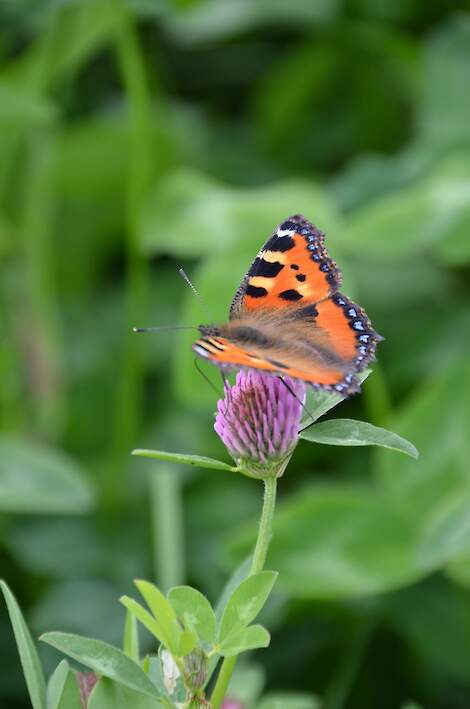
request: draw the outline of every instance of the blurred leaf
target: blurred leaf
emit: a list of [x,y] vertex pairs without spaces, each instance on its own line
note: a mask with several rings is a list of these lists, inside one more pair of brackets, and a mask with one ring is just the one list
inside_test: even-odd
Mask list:
[[312,425],[301,433],[301,438],[314,442],[328,445],[351,446],[365,446],[374,445],[398,451],[416,459],[419,455],[416,449],[410,442],[394,433],[366,422],[347,419],[334,419]]
[[427,566],[437,566],[456,556],[463,554],[470,548],[470,478],[468,469],[470,412],[468,408],[470,380],[470,370],[466,363],[457,362],[439,377],[428,380],[390,422],[394,429],[415,441],[420,451],[420,461],[411,461],[401,457],[396,459],[379,451],[377,455],[379,479],[384,492],[396,508],[419,528],[422,542],[420,553],[422,562]]
[[[311,487],[292,497],[278,509],[274,524],[274,533],[268,556],[268,564],[279,570],[279,585],[284,591],[301,598],[338,598],[383,592],[411,582],[422,576],[429,568],[419,559],[418,550],[419,536],[413,524],[391,506],[386,497],[371,490],[345,485],[329,488]],[[251,547],[255,535],[254,528],[229,536],[228,551],[238,559]]]
[[[95,524],[95,520],[83,516],[61,518],[47,517],[34,517],[27,520],[20,518],[10,529],[5,542],[11,554],[33,575],[46,576],[52,579],[65,579],[80,583],[80,592],[83,597],[99,599],[103,596],[103,608],[109,604],[110,597],[103,589],[102,593],[93,581],[87,588],[88,579],[99,578],[110,579],[120,586],[137,576],[142,575],[147,559],[143,541],[144,537],[142,529],[135,528],[120,538],[120,542],[117,546],[112,535],[108,535],[104,529]],[[73,582],[63,594],[73,594]],[[74,548],[74,555],[70,555],[70,548]],[[99,618],[93,618],[92,622],[96,623]],[[111,592],[116,599],[116,590]],[[85,620],[89,612],[81,620]]]
[[179,620],[187,627],[194,631],[204,641],[210,644],[214,644],[216,629],[216,620],[214,612],[207,598],[201,593],[195,589],[188,586],[180,586],[171,588],[168,594],[168,598]]
[[49,679],[47,687],[47,709],[82,709],[79,687],[75,675],[71,670],[66,660],[62,660],[56,668]]
[[52,122],[57,116],[57,107],[50,101],[44,97],[39,96],[18,84],[10,81],[0,80],[0,124],[4,124],[3,131],[6,125],[29,127],[33,125],[46,125]]
[[265,671],[262,665],[250,661],[246,661],[246,656],[238,661],[228,687],[227,696],[234,700],[238,701],[241,705],[250,707],[255,705],[256,700],[260,697],[262,690],[266,682]]
[[91,510],[94,495],[93,490],[84,473],[77,464],[56,451],[33,444],[26,440],[1,436],[0,441],[0,509],[6,512],[29,513],[83,513]]
[[433,173],[412,185],[380,198],[359,210],[353,215],[344,234],[345,244],[354,245],[355,250],[360,249],[384,259],[410,257],[421,249],[432,248],[442,249],[440,244],[448,239],[455,239],[454,232],[459,229],[463,219],[468,219],[468,204],[470,197],[470,176],[468,157],[455,154],[441,161],[434,169]]
[[[322,229],[336,230],[337,216],[333,205],[324,191],[306,180],[288,180],[254,188],[238,188],[218,182],[202,173],[186,169],[177,169],[167,176],[163,184],[158,182],[150,193],[142,210],[140,229],[140,244],[145,253],[169,253],[184,259],[223,253],[226,257],[228,247],[239,253],[246,254],[245,272],[261,246],[271,235],[278,224],[292,214],[301,212],[311,216]],[[207,295],[202,290],[202,294],[207,300]]]
[[422,86],[423,96],[420,116],[419,116],[423,138],[431,143],[443,145],[470,138],[470,130],[467,118],[470,112],[470,99],[467,89],[468,74],[470,70],[470,21],[467,15],[461,14],[450,21],[431,36],[425,56]]
[[447,576],[458,585],[466,589],[470,589],[470,552],[462,555],[458,555],[449,562],[445,570]]
[[277,573],[272,571],[263,571],[257,574],[252,575],[240,583],[234,590],[229,598],[221,619],[220,626],[218,632],[218,644],[224,645],[226,639],[239,632],[255,619],[268,598],[277,577]]
[[256,705],[256,709],[319,709],[322,705],[318,699],[310,695],[291,692],[279,693],[271,693],[266,696]]
[[168,702],[164,703],[159,701],[154,698],[150,698],[113,682],[105,677],[102,677],[93,689],[88,699],[87,709],[157,709],[157,707],[169,707]]
[[124,618],[121,607],[116,601],[119,590],[112,584],[98,578],[78,578],[70,580],[51,582],[38,599],[31,613],[31,626],[38,634],[48,630],[52,627],[59,627],[64,631],[86,636],[96,634],[111,644],[122,643],[122,627]]
[[42,634],[40,639],[94,671],[129,688],[154,698],[158,698],[158,694],[154,686],[140,667],[120,650],[102,641],[71,634],[56,632]]
[[146,253],[168,253],[184,258],[189,258],[205,255],[208,249],[220,248],[237,237],[233,230],[233,195],[229,188],[218,183],[203,174],[188,170],[178,170],[169,174],[163,183],[157,183],[147,198],[142,214],[141,223],[141,246]]
[[214,459],[196,455],[172,453],[168,452],[142,449],[137,449],[132,451],[132,455],[136,456],[168,461],[183,464],[187,464],[203,468],[227,470],[230,471],[238,471],[237,467],[229,465],[223,462]]
[[385,601],[384,612],[388,622],[405,638],[411,650],[418,660],[428,663],[430,672],[444,674],[455,681],[466,682],[467,672],[466,658],[470,650],[470,605],[468,593],[437,576],[423,584],[406,589],[391,595]]
[[270,636],[267,630],[260,625],[252,625],[229,634],[224,639],[217,648],[220,654],[226,657],[234,656],[246,651],[258,648],[268,647],[270,640]]
[[37,91],[47,90],[59,81],[64,80],[78,70],[111,36],[117,17],[115,5],[111,0],[97,0],[93,3],[86,0],[80,0],[66,4],[62,3],[56,8],[56,12],[50,13],[46,26],[36,39],[20,57],[17,63],[9,69],[7,76],[18,82],[24,83]]
[[306,0],[299,0],[288,9],[282,0],[259,0],[256,4],[246,0],[205,0],[192,5],[180,13],[167,16],[167,27],[180,42],[190,43],[213,42],[232,37],[244,32],[268,25],[285,24],[302,27],[307,24],[328,19],[336,14],[338,3],[321,0],[313,4]]
[[25,679],[33,709],[46,709],[46,683],[36,648],[24,619],[20,608],[14,596],[5,581],[0,580],[0,585],[7,607],[16,642],[17,647]]

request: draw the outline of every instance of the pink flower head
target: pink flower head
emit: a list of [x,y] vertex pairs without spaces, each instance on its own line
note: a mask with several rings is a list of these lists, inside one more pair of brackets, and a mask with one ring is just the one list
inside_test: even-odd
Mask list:
[[254,477],[280,476],[298,440],[299,427],[306,390],[303,382],[285,377],[282,382],[281,378],[251,370],[238,372],[234,387],[226,384],[224,400],[219,400],[214,428],[238,466]]

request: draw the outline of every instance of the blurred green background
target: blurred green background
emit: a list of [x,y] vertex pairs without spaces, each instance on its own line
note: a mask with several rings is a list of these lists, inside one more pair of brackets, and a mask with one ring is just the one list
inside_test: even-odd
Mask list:
[[[281,487],[275,535],[268,566],[281,572],[277,593],[265,615],[274,636],[269,650],[252,655],[246,677],[270,690],[300,690],[318,694],[327,709],[395,709],[412,699],[431,709],[461,709],[470,707],[470,22],[469,4],[441,0],[165,0],[0,0],[0,419],[0,570],[20,600],[34,634],[60,629],[120,642],[124,613],[117,600],[138,576],[156,580],[164,587],[187,580],[215,600],[228,574],[250,548],[262,490],[254,481],[129,458],[132,447],[151,447],[227,458],[212,428],[216,396],[194,367],[190,344],[194,332],[130,335],[131,326],[207,323],[207,315],[176,273],[182,265],[198,287],[215,321],[225,319],[232,296],[251,259],[279,221],[300,211],[326,232],[329,248],[345,274],[345,292],[363,305],[385,340],[362,395],[340,405],[331,415],[362,418],[407,436],[422,452],[418,463],[390,451],[325,447],[301,442]],[[29,706],[6,611],[0,610],[0,706],[13,709]],[[220,386],[216,372],[203,363],[204,371]]]

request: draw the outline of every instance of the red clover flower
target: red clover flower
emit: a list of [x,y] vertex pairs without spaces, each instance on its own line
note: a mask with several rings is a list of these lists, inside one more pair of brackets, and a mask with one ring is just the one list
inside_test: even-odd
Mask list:
[[252,477],[263,478],[281,476],[298,441],[299,426],[302,413],[302,406],[305,400],[306,388],[304,382],[286,377],[282,380],[278,377],[252,370],[238,372],[234,386],[225,385],[225,398],[219,401],[214,428],[230,454],[240,468]]

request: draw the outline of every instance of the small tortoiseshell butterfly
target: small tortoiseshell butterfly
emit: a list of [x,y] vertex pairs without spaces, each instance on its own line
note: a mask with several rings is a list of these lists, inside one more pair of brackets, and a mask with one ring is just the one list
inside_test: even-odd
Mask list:
[[329,256],[324,243],[324,234],[301,215],[296,215],[283,222],[257,255],[236,293],[231,305],[228,323],[220,326],[199,326],[201,337],[192,346],[196,353],[222,367],[250,368],[303,380],[318,388],[339,392],[347,396],[359,390],[359,383],[355,374],[363,370],[374,356],[377,342],[383,338],[375,332],[365,312],[340,292],[342,277],[334,261]]

